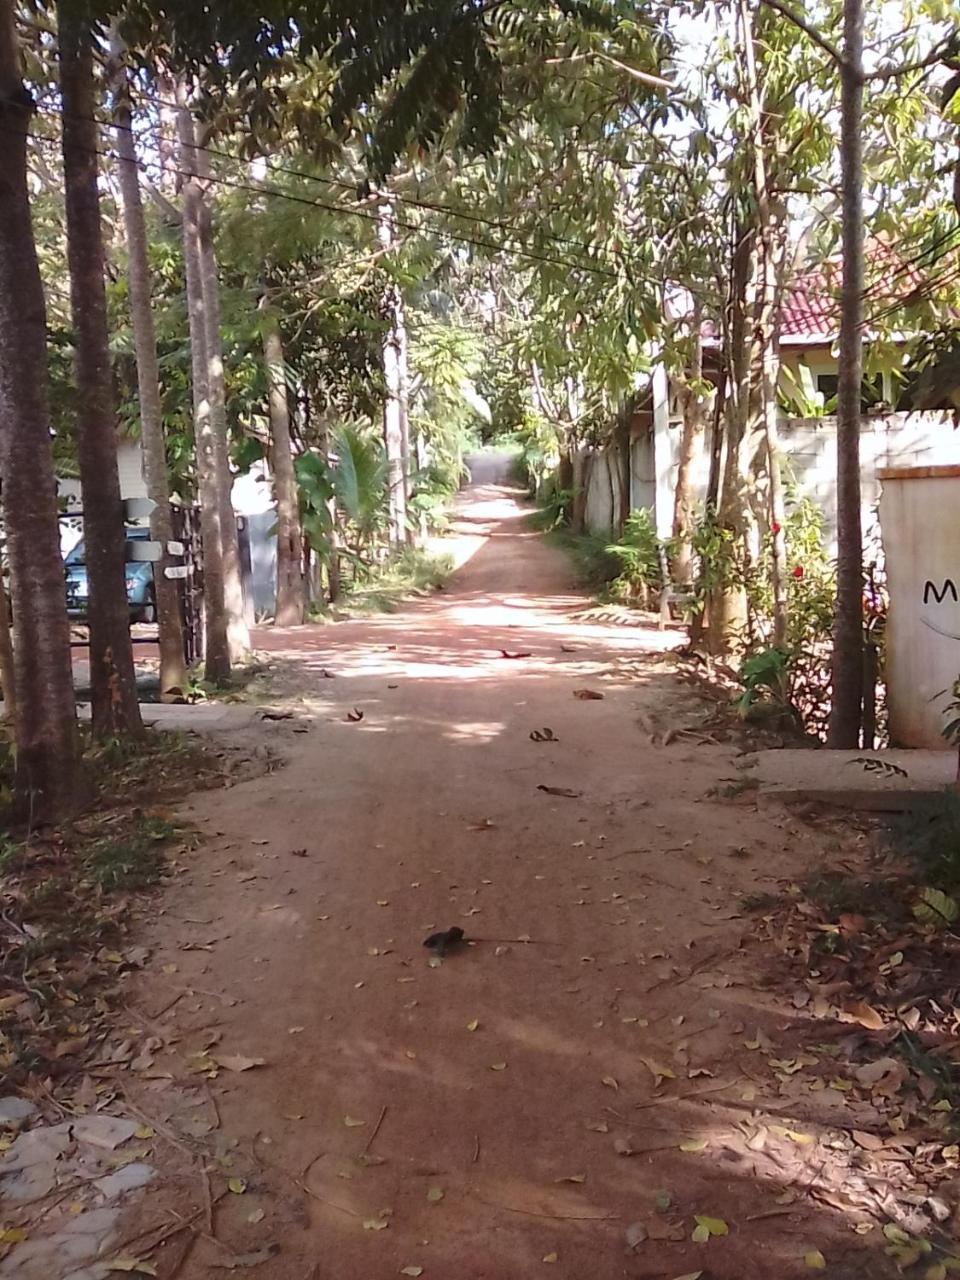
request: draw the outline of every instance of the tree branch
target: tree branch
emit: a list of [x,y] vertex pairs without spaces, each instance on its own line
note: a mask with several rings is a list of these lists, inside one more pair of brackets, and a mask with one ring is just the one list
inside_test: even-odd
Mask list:
[[824,50],[839,67],[845,66],[846,62],[838,46],[828,39],[802,16],[796,12],[782,0],[762,0],[760,1],[778,12],[804,33],[823,50]]
[[909,63],[893,66],[883,67],[871,72],[865,72],[863,77],[865,81],[893,79],[936,64],[943,61],[956,51],[958,36],[954,33],[922,58]]

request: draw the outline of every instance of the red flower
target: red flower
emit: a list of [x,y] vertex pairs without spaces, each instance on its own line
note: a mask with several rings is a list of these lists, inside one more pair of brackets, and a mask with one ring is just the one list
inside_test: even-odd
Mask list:
[[781,525],[777,522],[772,522],[771,526],[771,530],[774,535],[778,535],[781,531]]
[[799,565],[793,569],[792,574],[793,578],[799,580],[804,577],[804,570],[803,566]]

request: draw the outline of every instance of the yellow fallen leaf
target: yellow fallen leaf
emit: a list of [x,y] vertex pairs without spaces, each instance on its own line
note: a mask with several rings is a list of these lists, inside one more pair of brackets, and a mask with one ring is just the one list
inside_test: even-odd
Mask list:
[[619,1083],[613,1076],[604,1076],[602,1079],[602,1083],[606,1086],[614,1090],[619,1090]]
[[388,1219],[380,1218],[365,1219],[362,1224],[364,1230],[377,1231],[381,1231],[389,1227]]
[[432,1203],[438,1203],[444,1199],[445,1193],[443,1189],[438,1187],[431,1187],[427,1193],[427,1200]]
[[706,1233],[705,1239],[716,1236],[721,1237],[729,1234],[729,1228],[727,1223],[722,1219],[701,1215],[694,1215],[698,1230],[702,1231]]
[[924,1271],[924,1280],[947,1280],[948,1273],[945,1263],[933,1263]]
[[826,1269],[827,1264],[824,1256],[822,1252],[818,1250],[811,1250],[804,1255],[804,1262],[807,1267],[811,1269],[822,1270]]
[[466,1024],[466,1029],[472,1032],[477,1030],[479,1026],[479,1019],[475,1018]]
[[400,1274],[405,1276],[417,1278],[423,1275],[423,1267],[419,1266],[408,1266],[400,1269]]
[[251,1212],[247,1217],[247,1222],[253,1225],[256,1225],[263,1221],[265,1217],[265,1212],[261,1207]]
[[708,1145],[708,1141],[704,1139],[689,1139],[679,1144],[679,1150],[686,1153],[699,1153],[704,1151]]
[[346,1115],[344,1118],[344,1125],[349,1128],[362,1127],[366,1122],[365,1120],[359,1119]]
[[507,1069],[507,1062],[498,1062],[500,1063],[491,1064],[490,1069],[498,1072],[503,1071]]
[[0,1230],[0,1244],[14,1244],[22,1242],[28,1238],[28,1234],[25,1229],[17,1227],[13,1227]]
[[559,1256],[557,1252],[552,1252],[543,1256],[542,1262],[548,1264],[552,1264],[557,1262]]
[[234,1194],[240,1195],[245,1193],[247,1189],[247,1184],[245,1180],[241,1178],[235,1177],[228,1180],[228,1189]]
[[155,1137],[155,1130],[151,1127],[147,1125],[141,1125],[135,1132],[134,1136],[138,1139],[145,1140]]

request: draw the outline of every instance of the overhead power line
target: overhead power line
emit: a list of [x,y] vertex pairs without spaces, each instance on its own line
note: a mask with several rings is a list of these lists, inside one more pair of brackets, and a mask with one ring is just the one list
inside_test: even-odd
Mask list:
[[[327,212],[359,218],[372,223],[379,222],[379,214],[370,211],[299,195],[262,184],[256,184],[218,176],[199,175],[174,166],[166,165],[167,171],[185,178],[197,178],[204,183],[284,200]],[[563,268],[584,271],[616,280],[616,273],[602,266],[575,259],[553,257],[533,250],[434,227],[431,232],[446,239]],[[59,140],[26,130],[27,137],[42,144],[60,146]],[[394,217],[394,225],[406,230],[423,232],[423,226]],[[88,153],[115,160],[115,153],[103,148],[84,148]],[[149,168],[147,163],[139,159],[135,163],[142,172]],[[62,117],[62,112],[50,110],[47,114]],[[94,121],[102,127],[111,127],[100,121]]]

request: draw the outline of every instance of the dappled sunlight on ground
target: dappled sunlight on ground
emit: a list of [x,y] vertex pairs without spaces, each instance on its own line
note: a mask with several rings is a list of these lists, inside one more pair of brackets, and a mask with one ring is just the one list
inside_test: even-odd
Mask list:
[[[198,797],[189,812],[208,842],[177,879],[177,918],[213,922],[186,926],[159,914],[152,933],[160,975],[139,997],[143,1009],[162,1009],[172,984],[191,994],[163,1016],[162,1065],[174,1082],[144,1084],[143,1111],[169,1121],[174,1092],[196,1082],[182,1064],[212,1034],[229,1050],[264,1057],[262,1068],[207,1081],[222,1123],[217,1150],[248,1188],[217,1205],[216,1232],[238,1254],[276,1240],[282,1251],[257,1267],[258,1280],[373,1280],[398,1274],[507,1280],[545,1273],[566,1279],[798,1280],[813,1273],[805,1255],[821,1250],[834,1280],[887,1280],[879,1213],[856,1200],[867,1177],[848,1133],[848,1115],[869,1130],[868,1100],[830,1085],[841,1066],[826,1050],[799,1064],[805,1040],[832,1037],[834,1021],[774,990],[742,898],[775,890],[827,852],[814,831],[788,816],[711,798],[718,779],[736,772],[736,751],[715,746],[653,745],[641,722],[656,712],[670,725],[692,695],[673,680],[664,653],[682,637],[616,610],[606,621],[573,589],[567,560],[526,528],[514,494],[490,487],[465,494],[453,528],[462,566],[443,591],[391,616],[257,634],[257,645],[277,657],[270,698],[295,712],[285,768],[221,794]],[[426,935],[457,925],[473,942],[439,960],[422,947]],[[205,1280],[217,1251],[201,1240],[177,1280]],[[722,1222],[727,1233],[696,1242],[697,1215]],[[186,1171],[183,1211],[196,1206],[195,1174]]]

